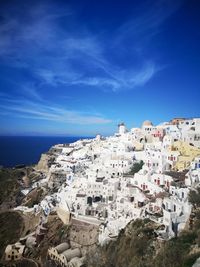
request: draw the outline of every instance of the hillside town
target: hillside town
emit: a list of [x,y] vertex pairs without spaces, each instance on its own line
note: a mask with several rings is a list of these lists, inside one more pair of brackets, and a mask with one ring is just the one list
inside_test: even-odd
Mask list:
[[[83,139],[70,144],[59,144],[54,146],[46,153],[42,155],[34,170],[42,176],[29,188],[22,189],[22,193],[27,196],[36,188],[47,188],[49,193],[38,203],[29,208],[21,205],[14,209],[24,213],[43,214],[36,230],[36,240],[31,234],[27,238],[26,243],[30,244],[38,241],[45,233],[49,215],[54,211],[64,224],[72,226],[69,240],[54,247],[49,247],[48,254],[49,259],[56,261],[62,266],[83,266],[84,258],[89,247],[97,244],[104,245],[115,239],[128,223],[134,220],[147,218],[159,225],[156,233],[159,240],[167,240],[177,236],[181,230],[191,226],[192,222],[191,216],[192,206],[188,199],[188,195],[191,189],[195,189],[200,184],[200,118],[185,119],[181,118],[176,118],[170,121],[154,126],[151,121],[144,121],[141,127],[128,130],[123,122],[118,125],[118,131],[112,136],[104,137],[99,134],[94,139]],[[11,259],[14,246],[9,244],[5,250],[7,260]],[[19,247],[18,254],[24,246],[18,243],[14,245]]]

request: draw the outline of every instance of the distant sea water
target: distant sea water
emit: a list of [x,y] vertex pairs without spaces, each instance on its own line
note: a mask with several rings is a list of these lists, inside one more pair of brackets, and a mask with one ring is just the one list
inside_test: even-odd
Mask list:
[[56,144],[65,143],[72,143],[84,137],[62,137],[54,136],[56,137],[48,136],[49,137],[43,136],[0,136],[0,165],[6,167],[13,167],[17,165],[24,164],[26,165],[35,164],[39,161],[41,154],[47,152],[50,148],[52,146]]

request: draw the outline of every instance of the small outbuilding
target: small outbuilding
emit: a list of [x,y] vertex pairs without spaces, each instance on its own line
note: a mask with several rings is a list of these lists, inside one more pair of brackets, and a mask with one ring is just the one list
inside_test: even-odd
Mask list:
[[5,250],[5,260],[8,261],[12,261],[21,259],[23,257],[24,249],[25,249],[25,245],[22,245],[22,244],[18,242],[18,243],[7,245],[7,246]]

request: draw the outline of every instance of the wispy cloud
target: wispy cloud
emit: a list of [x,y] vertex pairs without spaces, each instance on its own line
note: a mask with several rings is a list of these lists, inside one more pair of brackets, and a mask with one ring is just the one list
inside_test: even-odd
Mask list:
[[112,122],[112,120],[105,118],[99,114],[95,115],[80,111],[66,109],[66,108],[56,106],[51,103],[41,102],[33,102],[29,100],[25,99],[14,99],[11,97],[2,98],[0,107],[1,109],[0,114],[8,116],[9,115],[22,118],[41,120],[52,121],[64,123],[76,124],[80,125],[107,124]]
[[[73,31],[67,25],[67,21],[70,25],[73,14],[72,10],[68,7],[62,10],[56,6],[51,4],[47,5],[37,5],[33,8],[23,17],[18,13],[12,15],[5,14],[3,22],[0,27],[0,56],[3,63],[16,68],[23,68],[30,71],[39,84],[44,84],[55,86],[62,84],[66,86],[88,86],[105,90],[109,90],[116,91],[132,89],[136,87],[143,86],[151,80],[162,67],[152,55],[145,57],[141,50],[144,51],[149,47],[146,39],[150,40],[156,33],[160,31],[163,23],[177,8],[178,4],[166,4],[172,1],[155,1],[152,7],[148,8],[141,6],[138,13],[134,18],[126,22],[115,30],[111,37],[106,39],[100,35],[94,34],[79,25],[79,34]],[[129,54],[129,64],[120,64],[121,62],[116,63],[112,60],[120,51],[126,39],[131,44],[127,46],[130,50],[125,52]],[[37,89],[27,87],[23,92],[31,94],[35,99],[40,97],[37,93]],[[66,23],[65,27],[61,26],[60,21],[64,16]],[[108,55],[108,48],[112,48],[111,55]],[[135,64],[135,57],[140,64]]]
[[34,84],[32,83],[25,83],[21,86],[19,85],[20,90],[21,88],[20,93],[21,91],[22,95],[28,96],[26,97],[37,100],[42,100],[42,98],[38,91],[38,90]]
[[132,71],[122,72],[124,71],[113,71],[112,76],[113,77],[94,77],[92,78],[78,79],[69,83],[74,85],[78,84],[81,84],[90,86],[94,86],[102,88],[112,88],[112,91],[117,92],[115,91],[123,90],[132,89],[136,87],[137,86],[141,86],[147,83],[159,69],[151,63],[150,63],[145,66],[141,70],[136,72]]
[[116,37],[114,41],[115,45],[118,45],[126,39],[131,37],[134,38],[134,49],[139,49],[137,48],[144,49],[148,46],[148,42],[157,34],[161,32],[163,28],[163,25],[167,19],[169,19],[172,14],[175,13],[184,1],[178,0],[175,1],[171,0],[160,0],[151,2],[147,1],[142,1],[140,5],[138,5],[137,10],[137,14],[131,19],[124,23],[116,32]]

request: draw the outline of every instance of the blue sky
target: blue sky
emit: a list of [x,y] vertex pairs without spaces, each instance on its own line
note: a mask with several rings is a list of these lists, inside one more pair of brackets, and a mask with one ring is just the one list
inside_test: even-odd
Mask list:
[[116,131],[118,122],[124,121],[128,128],[140,126],[143,120],[148,119],[157,124],[175,117],[196,117],[200,116],[200,9],[200,4],[198,0],[180,1],[173,0],[116,1],[112,0],[102,1],[87,0],[81,1],[45,1],[11,0],[0,2],[0,118],[1,122],[0,135],[94,135],[98,133],[109,135]]

